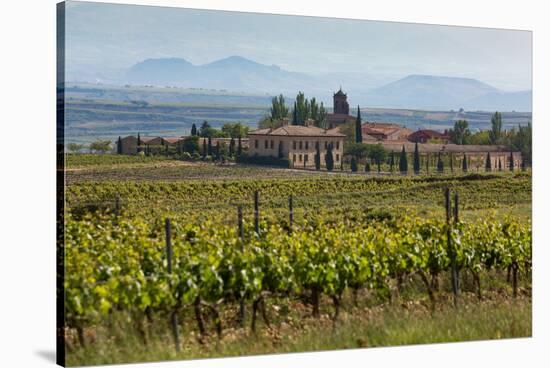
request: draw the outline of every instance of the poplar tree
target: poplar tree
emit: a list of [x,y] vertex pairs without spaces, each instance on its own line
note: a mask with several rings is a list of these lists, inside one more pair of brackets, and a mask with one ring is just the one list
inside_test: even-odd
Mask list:
[[413,169],[415,174],[419,174],[420,172],[420,158],[418,148],[418,144],[416,141],[415,146],[413,162]]

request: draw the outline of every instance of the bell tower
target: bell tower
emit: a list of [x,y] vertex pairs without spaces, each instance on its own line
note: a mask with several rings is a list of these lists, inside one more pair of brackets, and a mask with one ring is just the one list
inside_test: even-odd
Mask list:
[[333,96],[333,110],[334,114],[342,114],[349,115],[349,105],[347,101],[347,95],[342,91],[341,86],[340,88]]

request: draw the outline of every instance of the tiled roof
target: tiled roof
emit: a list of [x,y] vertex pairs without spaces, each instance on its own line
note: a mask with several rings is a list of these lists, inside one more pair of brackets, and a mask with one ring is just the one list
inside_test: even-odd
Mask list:
[[173,144],[171,143],[176,143],[184,139],[181,137],[166,137],[162,139],[167,142]]
[[278,128],[272,129],[268,128],[266,129],[262,129],[250,132],[249,135],[259,135],[282,136],[301,136],[330,137],[345,137],[345,135],[340,133],[336,129],[327,130],[320,128],[311,126],[286,125]]

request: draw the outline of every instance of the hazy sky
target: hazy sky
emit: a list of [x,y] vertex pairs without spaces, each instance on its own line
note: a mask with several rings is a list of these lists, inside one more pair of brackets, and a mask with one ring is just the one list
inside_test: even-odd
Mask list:
[[66,46],[67,66],[70,71],[104,74],[119,72],[146,58],[179,57],[198,65],[234,55],[238,55],[268,65],[275,64],[286,70],[315,74],[330,72],[352,72],[372,76],[390,76],[396,79],[412,74],[425,74],[475,78],[507,91],[531,89],[531,32],[370,21],[196,10],[176,8],[91,3],[68,1],[66,16]]

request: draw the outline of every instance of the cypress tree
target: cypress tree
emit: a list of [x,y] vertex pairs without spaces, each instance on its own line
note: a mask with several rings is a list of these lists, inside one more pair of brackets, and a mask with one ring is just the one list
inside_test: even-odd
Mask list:
[[332,144],[329,144],[327,150],[325,157],[325,161],[326,167],[328,171],[332,171],[334,168],[334,162],[332,150]]
[[204,137],[203,142],[202,156],[204,159],[207,155],[207,148],[206,137],[205,139]]
[[444,165],[442,160],[441,159],[441,153],[439,152],[438,154],[437,169],[439,173],[443,173],[444,169]]
[[407,156],[404,145],[403,146],[402,151],[400,156],[399,167],[399,171],[404,174],[406,174],[408,171],[408,163]]
[[464,152],[462,164],[462,168],[463,172],[467,172],[468,170],[468,164],[467,159],[465,154]]
[[390,172],[394,172],[395,161],[394,157],[394,153],[392,150],[390,157]]
[[502,171],[503,169],[501,160],[499,157],[498,164],[498,171]]
[[284,157],[283,146],[283,142],[281,141],[279,141],[278,150],[278,158],[281,159]]
[[362,131],[361,126],[362,128],[361,115],[359,106],[358,104],[357,111],[357,115],[355,125],[355,139],[356,143],[362,143]]
[[487,154],[485,166],[485,170],[488,172],[490,172],[492,169],[490,153],[488,152]]
[[371,171],[371,169],[369,161],[367,160],[366,164],[365,165],[365,171],[366,173],[370,173]]
[[237,155],[237,156],[241,156],[242,152],[242,147],[241,136],[238,137]]
[[121,138],[119,135],[117,145],[117,154],[122,154],[122,145]]
[[426,165],[426,173],[430,172],[429,171],[429,159],[430,161],[429,153],[426,153],[425,161]]
[[420,158],[418,148],[418,144],[416,141],[415,146],[413,162],[413,169],[415,174],[419,174],[420,172]]
[[138,131],[137,140],[137,151],[135,152],[139,153],[141,149],[140,150],[141,143],[140,134]]
[[454,157],[452,153],[448,154],[450,155],[450,165],[451,173],[454,173],[454,165],[453,160],[454,162]]
[[191,132],[191,136],[196,136],[197,134],[197,129],[195,123],[192,124]]
[[220,158],[220,143],[221,142],[217,141],[215,147],[215,156],[216,160],[219,160]]
[[509,170],[512,171],[514,170],[514,162],[513,153],[514,152],[510,151],[509,162]]
[[320,170],[321,166],[321,162],[320,151],[319,142],[316,142],[316,147],[315,162],[315,166],[316,170]]
[[526,171],[526,159],[524,158],[522,158],[521,165],[521,169],[522,171]]
[[235,141],[233,137],[232,137],[230,141],[229,150],[229,156],[232,157],[234,156],[235,150]]
[[358,171],[358,167],[356,158],[353,156],[351,159],[351,170],[352,172],[356,172]]
[[213,152],[212,142],[211,137],[208,137],[208,155],[211,156],[212,156]]
[[297,105],[295,101],[294,104],[293,114],[292,121],[292,125],[297,125],[298,123],[297,109]]

